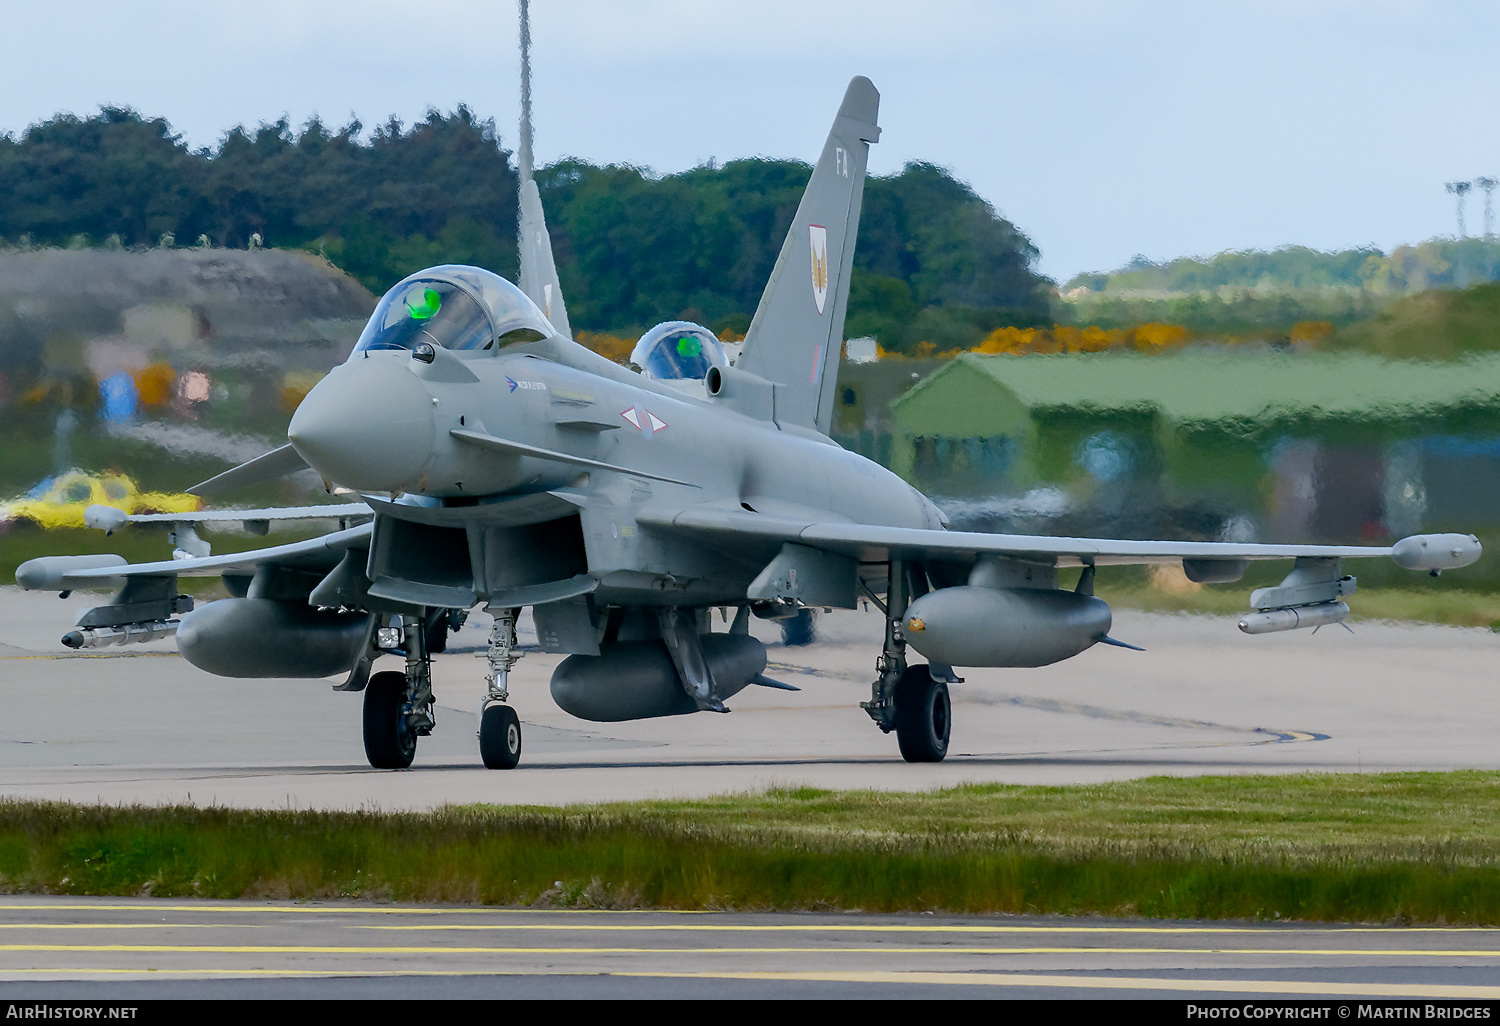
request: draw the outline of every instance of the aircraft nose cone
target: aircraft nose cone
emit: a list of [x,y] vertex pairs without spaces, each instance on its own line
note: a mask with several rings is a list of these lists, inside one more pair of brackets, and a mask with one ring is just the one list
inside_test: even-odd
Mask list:
[[287,435],[297,453],[326,480],[355,490],[378,491],[410,490],[416,484],[432,451],[434,438],[433,398],[419,379],[409,372],[406,354],[375,353],[337,367],[308,393],[291,420]]

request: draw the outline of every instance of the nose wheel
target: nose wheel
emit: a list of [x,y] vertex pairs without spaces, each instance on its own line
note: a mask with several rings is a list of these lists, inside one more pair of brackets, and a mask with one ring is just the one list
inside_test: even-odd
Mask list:
[[520,657],[516,642],[516,621],[519,609],[501,609],[495,611],[487,657],[489,668],[487,692],[480,704],[478,740],[483,765],[490,769],[513,769],[519,764],[522,744],[520,721],[513,708],[508,705],[508,674]]
[[514,769],[520,761],[522,742],[520,721],[513,708],[503,704],[494,704],[486,707],[483,712],[479,732],[479,748],[484,767],[491,769]]

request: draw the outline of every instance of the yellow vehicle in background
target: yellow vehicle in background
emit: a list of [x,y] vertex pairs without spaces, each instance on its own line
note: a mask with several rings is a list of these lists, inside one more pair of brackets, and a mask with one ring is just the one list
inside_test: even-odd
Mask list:
[[0,505],[0,521],[8,523],[27,518],[45,528],[85,527],[84,512],[91,505],[112,506],[130,514],[195,512],[201,508],[201,502],[196,496],[180,493],[141,492],[131,478],[119,473],[89,474],[80,470],[72,470],[41,482],[22,499]]

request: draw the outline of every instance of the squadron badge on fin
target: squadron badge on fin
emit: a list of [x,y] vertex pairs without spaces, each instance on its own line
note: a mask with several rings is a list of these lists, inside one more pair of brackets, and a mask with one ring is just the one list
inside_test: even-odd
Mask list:
[[824,313],[828,291],[829,275],[827,244],[827,230],[825,226],[809,225],[811,260],[811,278],[814,298],[819,315]]

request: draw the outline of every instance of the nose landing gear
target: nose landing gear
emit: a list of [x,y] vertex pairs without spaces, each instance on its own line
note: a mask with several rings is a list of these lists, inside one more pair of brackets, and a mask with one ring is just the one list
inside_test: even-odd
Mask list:
[[520,722],[513,708],[506,704],[508,697],[508,674],[520,657],[516,650],[516,620],[519,609],[504,609],[496,612],[487,655],[490,671],[487,677],[488,691],[480,703],[478,736],[481,759],[487,769],[513,769],[519,764],[522,743]]
[[518,717],[513,708],[503,704],[494,704],[486,707],[483,711],[478,735],[481,758],[485,767],[489,769],[512,769],[519,764],[521,749],[521,730]]

